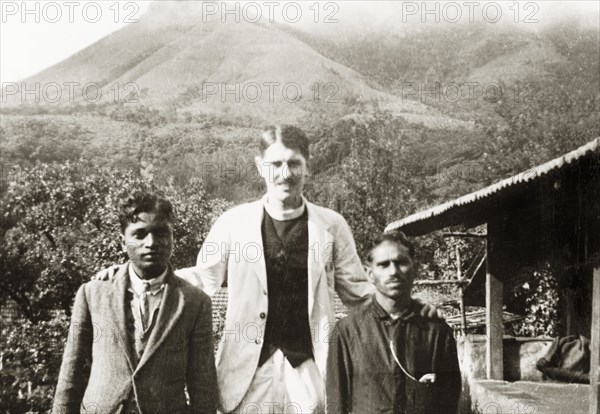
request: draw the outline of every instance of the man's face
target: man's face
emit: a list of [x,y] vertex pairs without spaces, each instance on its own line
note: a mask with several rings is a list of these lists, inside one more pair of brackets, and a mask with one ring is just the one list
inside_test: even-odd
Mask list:
[[288,148],[279,142],[275,142],[265,150],[263,157],[256,157],[257,166],[261,175],[265,181],[269,198],[275,200],[283,202],[291,198],[294,199],[300,196],[302,193],[307,172],[307,162],[303,155],[298,151]]
[[372,251],[372,261],[367,273],[370,280],[381,294],[389,298],[394,299],[410,296],[414,279],[414,265],[409,253],[408,249],[398,243],[385,241]]
[[122,244],[124,249],[127,253],[138,275],[143,278],[151,278],[160,275],[165,269],[172,255],[173,243],[173,232],[172,227],[169,221],[163,218],[158,217],[155,213],[148,213],[144,212],[137,215],[138,221],[128,224],[122,236]]

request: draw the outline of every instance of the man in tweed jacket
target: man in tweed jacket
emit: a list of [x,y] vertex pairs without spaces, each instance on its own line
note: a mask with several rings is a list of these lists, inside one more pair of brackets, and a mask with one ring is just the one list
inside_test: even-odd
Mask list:
[[[139,192],[132,195],[124,204],[120,216],[123,248],[127,251],[130,261],[120,267],[114,278],[108,282],[94,280],[83,285],[77,293],[73,309],[70,332],[64,354],[53,407],[53,413],[216,413],[216,377],[213,351],[211,302],[209,297],[200,290],[174,275],[169,263],[173,246],[172,225],[173,214],[171,204],[164,198],[151,194]],[[189,406],[185,393],[187,387]]]

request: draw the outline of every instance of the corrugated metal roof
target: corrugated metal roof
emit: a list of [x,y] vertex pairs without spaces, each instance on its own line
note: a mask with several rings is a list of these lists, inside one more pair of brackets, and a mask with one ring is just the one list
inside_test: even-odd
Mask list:
[[600,138],[597,138],[592,141],[582,146],[575,150],[548,162],[532,168],[479,190],[445,203],[409,216],[403,219],[390,223],[385,230],[386,232],[398,229],[410,224],[436,217],[457,207],[470,204],[488,197],[493,194],[500,192],[519,183],[524,183],[533,181],[547,174],[552,171],[558,170],[578,159],[592,152],[598,152],[600,147]]

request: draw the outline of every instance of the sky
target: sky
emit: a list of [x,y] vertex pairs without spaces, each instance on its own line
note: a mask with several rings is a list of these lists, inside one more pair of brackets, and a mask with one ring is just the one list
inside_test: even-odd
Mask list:
[[[266,1],[246,2],[230,2],[228,7],[233,11],[237,7],[240,18],[253,19],[257,4],[263,19],[271,18],[279,23],[294,24],[306,30],[325,32],[338,29],[371,30],[378,28],[401,30],[429,23],[452,24],[458,20],[462,23],[469,23],[471,16],[476,20],[485,19],[488,24],[516,24],[528,30],[538,30],[542,27],[568,15],[576,15],[584,24],[596,27],[600,18],[599,1],[560,1],[492,1],[472,2],[476,6],[469,6],[467,1],[429,1],[426,5],[423,1],[383,2],[365,1],[279,2],[270,7]],[[136,24],[148,10],[156,7],[182,9],[182,2],[197,8],[201,2],[184,0],[152,4],[148,1],[109,0],[87,1],[70,1],[32,0],[26,1],[0,0],[0,81],[3,85],[8,82],[17,82],[43,70],[61,61],[109,34],[129,24]],[[214,15],[223,19],[236,18],[224,13],[227,9],[216,2],[209,2],[201,8],[202,16],[197,17],[200,23],[205,16]],[[301,17],[296,21],[295,3],[301,6]],[[497,11],[496,5],[500,5],[501,13],[496,22]]]
[[[70,5],[68,1],[28,1],[26,8],[33,12],[27,15],[21,1],[0,0],[0,81],[4,83],[19,81],[59,62],[114,31],[128,24],[125,19],[133,12],[135,13],[131,20],[145,12],[148,6],[147,2],[121,2],[121,7],[112,7],[116,1],[74,2],[79,4]],[[84,7],[86,3],[97,3],[100,7],[99,19],[97,18],[95,5]],[[59,7],[46,6],[53,2]],[[136,4],[128,5],[125,11],[126,3]]]

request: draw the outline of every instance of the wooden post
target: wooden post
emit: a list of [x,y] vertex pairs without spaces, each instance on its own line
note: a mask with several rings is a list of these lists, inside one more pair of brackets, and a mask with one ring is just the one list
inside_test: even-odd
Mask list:
[[498,252],[495,238],[497,233],[492,230],[489,222],[488,227],[486,271],[486,379],[503,380],[503,308],[503,285],[499,273]]
[[[466,318],[466,313],[464,299],[464,285],[461,283],[459,285],[460,293],[459,302],[460,306],[461,318],[461,333],[463,336],[466,335],[466,329],[467,325]],[[457,281],[462,282],[462,276],[461,259],[459,246],[455,245],[456,256],[457,266]]]
[[466,335],[467,324],[466,315],[464,296],[465,285],[461,284],[459,287],[460,291],[460,301],[461,321],[461,325],[462,335]]
[[590,397],[589,414],[598,414],[600,411],[600,265],[596,264],[593,271],[592,319],[591,334],[591,341],[590,348],[591,352],[590,379]]

